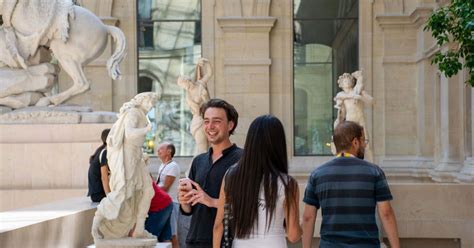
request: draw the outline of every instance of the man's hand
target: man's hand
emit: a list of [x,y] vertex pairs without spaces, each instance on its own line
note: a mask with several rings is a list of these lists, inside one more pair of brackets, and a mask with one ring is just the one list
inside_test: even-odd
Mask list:
[[187,205],[190,198],[185,196],[192,190],[192,186],[191,184],[192,180],[187,178],[184,178],[179,180],[178,189],[178,200],[181,205],[185,204]]
[[185,198],[189,198],[189,199],[186,204],[191,204],[192,207],[198,203],[200,203],[207,206],[207,207],[211,207],[216,208],[217,206],[217,201],[218,199],[211,198],[196,182],[192,181],[191,180],[191,184],[197,189],[193,189],[184,196]]

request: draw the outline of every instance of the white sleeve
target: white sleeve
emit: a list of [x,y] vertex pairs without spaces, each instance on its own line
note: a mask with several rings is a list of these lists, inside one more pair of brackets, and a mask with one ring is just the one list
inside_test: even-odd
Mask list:
[[166,176],[170,176],[175,177],[179,179],[180,175],[180,169],[178,164],[176,163],[172,163],[171,166],[168,167],[164,173]]

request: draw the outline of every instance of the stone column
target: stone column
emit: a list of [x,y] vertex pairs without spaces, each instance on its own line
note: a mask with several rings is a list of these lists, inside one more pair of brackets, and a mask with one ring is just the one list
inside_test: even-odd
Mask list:
[[248,5],[242,5],[240,1],[230,0],[225,0],[224,16],[217,18],[218,24],[222,31],[219,47],[220,58],[216,58],[221,64],[222,73],[226,76],[216,83],[215,90],[217,96],[225,99],[234,104],[240,114],[239,123],[235,137],[237,143],[243,144],[245,140],[245,134],[251,121],[257,116],[270,113],[270,67],[271,63],[270,54],[270,32],[277,18],[269,16],[270,1],[266,0],[253,1],[249,8]]
[[465,112],[463,98],[463,87],[462,77],[456,76],[449,79],[442,75],[441,74],[440,85],[440,105],[439,109],[440,113],[439,123],[439,127],[435,135],[439,135],[439,152],[437,155],[437,164],[433,171],[430,174],[433,180],[439,182],[454,182],[458,173],[462,167],[462,159],[464,144],[463,128],[464,126],[462,122],[464,113]]
[[432,80],[425,78],[426,68],[425,61],[430,59],[426,56],[430,48],[425,45],[423,26],[427,18],[432,12],[433,6],[420,5],[409,13],[405,10],[404,1],[394,0],[385,0],[384,5],[384,14],[375,16],[376,21],[382,29],[383,35],[383,48],[381,74],[384,75],[378,77],[383,80],[383,85],[374,84],[377,102],[375,108],[382,112],[384,116],[375,116],[375,120],[376,148],[377,161],[383,166],[384,170],[392,175],[410,178],[429,177],[429,173],[433,166],[433,155],[426,151],[433,150],[434,146],[425,140],[430,129],[424,125],[429,121],[426,114],[430,110],[425,109],[426,96],[425,87]]
[[470,183],[474,183],[474,131],[474,116],[473,112],[474,102],[474,88],[467,86],[465,92],[465,107],[466,105],[465,114],[466,131],[465,138],[465,156],[464,165],[459,174],[456,181]]

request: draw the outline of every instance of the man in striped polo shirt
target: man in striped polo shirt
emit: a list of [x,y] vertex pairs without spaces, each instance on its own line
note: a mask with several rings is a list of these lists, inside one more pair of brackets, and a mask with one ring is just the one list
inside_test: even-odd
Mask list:
[[400,248],[396,220],[390,201],[392,196],[383,171],[376,165],[363,160],[366,144],[363,127],[354,122],[346,121],[341,123],[335,128],[333,138],[338,154],[336,158],[324,164],[312,172],[307,184],[303,201],[305,202],[303,218],[303,248],[311,248],[317,211],[321,208],[322,214],[322,222],[320,234],[321,238],[320,248],[331,247],[381,247],[375,217],[376,206],[385,231],[388,237],[391,247]]

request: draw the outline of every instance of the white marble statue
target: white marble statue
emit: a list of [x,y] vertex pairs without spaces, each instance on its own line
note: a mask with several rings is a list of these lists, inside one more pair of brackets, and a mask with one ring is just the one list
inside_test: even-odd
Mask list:
[[196,143],[195,155],[208,151],[208,145],[207,138],[204,132],[203,121],[200,111],[200,107],[210,99],[207,84],[212,75],[212,68],[209,61],[204,58],[200,58],[196,66],[195,73],[195,79],[192,81],[190,77],[184,76],[180,76],[177,81],[177,84],[181,87],[186,90],[186,102],[191,110],[193,117],[191,122],[190,131],[194,138]]
[[147,238],[154,237],[143,228],[154,192],[150,175],[146,167],[145,158],[143,155],[142,148],[145,138],[146,133],[151,130],[152,126],[146,115],[156,103],[158,99],[158,94],[150,92],[145,92],[137,95],[130,101],[126,103],[122,106],[118,115],[118,119],[112,127],[107,140],[107,157],[111,175],[110,180],[110,185],[111,191],[99,204],[93,221],[92,234],[96,243],[102,240],[124,238],[128,237],[139,238]]
[[[120,75],[119,64],[124,58],[126,45],[124,33],[116,27],[104,25],[100,19],[87,9],[75,5],[69,0],[0,0],[0,14],[4,23],[0,27],[0,100],[4,105],[15,100],[16,105],[11,107],[16,108],[20,105],[26,106],[30,105],[45,106],[52,104],[57,105],[62,103],[72,97],[87,91],[90,87],[90,83],[86,78],[83,67],[101,55],[104,51],[107,45],[109,35],[113,38],[115,49],[112,55],[107,62],[108,74],[114,79],[118,79]],[[39,51],[44,47],[48,47],[63,69],[73,79],[73,85],[68,89],[56,95],[47,94],[51,89],[51,75],[57,76],[57,72],[45,71],[41,74],[30,73],[30,69],[51,61],[38,58],[43,55]],[[30,94],[35,91],[42,94],[42,99],[30,98],[25,101],[21,94]],[[12,73],[19,75],[20,79],[11,77]],[[36,86],[30,88],[23,85],[31,84]],[[4,97],[10,97],[5,101],[1,101]],[[49,82],[45,85],[44,81]]]
[[[334,107],[338,110],[336,119],[334,123],[334,128],[341,122],[346,120],[355,122],[364,127],[364,133],[366,140],[370,139],[366,127],[364,111],[365,104],[373,104],[373,99],[364,89],[363,78],[362,71],[358,70],[351,74],[345,73],[338,78],[338,87],[342,89],[335,97],[334,100],[336,103]],[[373,158],[372,157],[369,147],[366,147],[368,158],[369,159]]]

